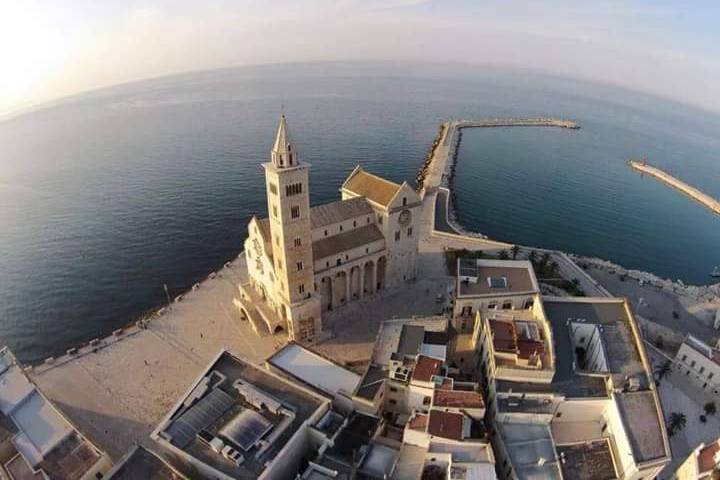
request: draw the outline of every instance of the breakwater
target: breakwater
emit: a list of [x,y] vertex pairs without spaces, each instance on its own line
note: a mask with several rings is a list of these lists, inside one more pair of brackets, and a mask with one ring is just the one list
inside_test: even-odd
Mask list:
[[669,174],[661,169],[652,166],[643,161],[629,160],[628,163],[630,167],[636,170],[649,175],[655,178],[661,182],[678,190],[690,197],[690,198],[703,205],[715,213],[720,215],[720,201],[719,201]]

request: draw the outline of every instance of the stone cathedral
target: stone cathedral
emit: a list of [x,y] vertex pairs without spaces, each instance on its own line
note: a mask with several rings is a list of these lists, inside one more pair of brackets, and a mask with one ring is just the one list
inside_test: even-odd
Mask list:
[[396,184],[365,171],[359,165],[351,172],[341,187],[341,199],[332,203],[309,207],[309,164],[303,162],[292,141],[285,116],[282,115],[269,161],[264,164],[268,213],[268,218],[253,217],[248,226],[248,236],[244,246],[249,276],[247,283],[239,285],[240,297],[234,301],[244,319],[249,320],[257,334],[271,334],[286,331],[290,339],[306,342],[318,340],[322,327],[321,312],[336,309],[347,303],[415,278],[418,247],[418,224],[420,213],[421,199],[407,183]]

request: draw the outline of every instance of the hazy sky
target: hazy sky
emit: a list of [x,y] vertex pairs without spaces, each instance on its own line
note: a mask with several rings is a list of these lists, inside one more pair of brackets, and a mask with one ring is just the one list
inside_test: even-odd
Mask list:
[[484,0],[352,0],[334,1],[238,0],[174,1],[92,0],[0,0],[0,113],[85,90],[143,78],[191,70],[264,63],[325,60],[394,60],[455,61],[523,67],[625,86],[720,111],[720,3],[716,0],[688,2],[672,1]]

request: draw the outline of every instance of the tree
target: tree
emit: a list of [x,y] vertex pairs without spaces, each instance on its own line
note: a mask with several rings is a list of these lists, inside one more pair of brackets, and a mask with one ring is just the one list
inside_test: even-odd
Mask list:
[[508,260],[509,258],[508,252],[504,250],[503,250],[499,252],[499,259],[504,260]]
[[515,260],[520,250],[520,247],[517,245],[513,245],[511,248],[512,259]]
[[671,361],[667,360],[662,363],[655,366],[654,372],[656,380],[660,381],[668,377],[672,371]]
[[715,415],[717,410],[716,409],[716,405],[714,401],[710,401],[704,405],[704,410],[706,415],[709,416]]
[[670,415],[667,427],[669,436],[672,436],[677,433],[681,431],[685,428],[687,421],[685,414],[678,412],[674,412]]

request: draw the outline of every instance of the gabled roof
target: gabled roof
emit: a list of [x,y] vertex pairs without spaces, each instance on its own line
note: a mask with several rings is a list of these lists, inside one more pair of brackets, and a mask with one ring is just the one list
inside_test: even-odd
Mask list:
[[342,200],[312,207],[310,211],[311,228],[315,229],[328,225],[364,215],[369,215],[374,213],[370,205],[365,198],[352,198],[354,199]]
[[390,181],[365,171],[358,165],[343,184],[342,189],[359,196],[365,197],[371,201],[383,206],[387,207],[400,189],[401,185]]
[[313,259],[317,260],[359,247],[380,240],[384,240],[384,236],[375,223],[370,224],[336,235],[320,239],[312,243]]

